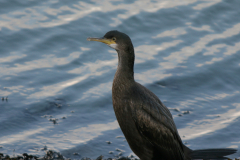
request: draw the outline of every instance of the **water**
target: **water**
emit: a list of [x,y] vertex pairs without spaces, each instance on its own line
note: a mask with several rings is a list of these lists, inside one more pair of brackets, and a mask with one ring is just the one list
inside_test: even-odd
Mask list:
[[[123,150],[123,157],[133,154],[124,138],[116,120],[112,106],[111,93],[111,87],[117,64],[117,55],[115,51],[101,43],[85,41],[87,37],[100,37],[110,30],[118,30],[130,35],[136,50],[135,79],[155,93],[171,111],[183,142],[192,149],[224,147],[239,148],[240,144],[240,80],[240,9],[240,4],[238,0],[226,1],[217,0],[211,1],[192,0],[150,1],[123,1],[119,0],[85,1],[41,0],[16,1],[1,0],[0,8],[0,96],[9,98],[0,102],[0,152],[9,155],[27,153],[41,156],[45,153],[42,149],[46,147],[60,152],[66,157],[75,159],[85,157],[95,158],[102,154],[105,158],[113,157],[119,153],[116,148]],[[57,118],[56,125],[48,119]],[[231,157],[240,157],[239,152]],[[105,142],[111,141],[112,145]],[[108,153],[113,150],[113,154]]]

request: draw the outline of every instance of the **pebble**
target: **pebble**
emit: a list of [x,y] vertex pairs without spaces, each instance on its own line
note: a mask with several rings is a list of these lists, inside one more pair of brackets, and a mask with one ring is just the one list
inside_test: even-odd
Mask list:
[[134,155],[130,154],[132,155],[129,155],[129,158],[134,158]]
[[25,157],[28,157],[28,154],[26,153],[21,154]]
[[58,108],[61,108],[63,106],[60,104],[56,104]]
[[122,157],[118,158],[118,160],[132,160],[130,158],[126,157]]
[[176,108],[169,108],[169,110],[174,110],[172,111],[180,112],[180,110]]
[[53,124],[57,124],[57,120],[59,120],[55,118],[51,118],[48,120],[53,122]]
[[116,151],[123,152],[125,151],[118,148],[116,148]]
[[46,145],[40,150],[47,150],[47,146]]
[[10,157],[11,156],[7,155],[6,154],[5,159],[10,159]]
[[85,157],[87,158],[83,158],[80,160],[90,160],[92,159]]
[[184,111],[181,113],[186,114],[190,114],[190,111]]
[[98,156],[96,160],[103,160],[103,157],[105,156],[100,155],[99,158]]

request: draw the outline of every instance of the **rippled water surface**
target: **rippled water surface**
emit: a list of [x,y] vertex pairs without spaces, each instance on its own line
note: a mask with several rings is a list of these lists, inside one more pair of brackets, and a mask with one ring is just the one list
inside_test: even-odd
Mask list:
[[[102,154],[106,157],[113,157],[119,153],[116,148],[123,150],[123,157],[133,154],[124,138],[116,120],[112,106],[111,91],[112,82],[117,66],[117,52],[101,43],[85,41],[87,37],[100,37],[110,30],[118,30],[129,35],[133,42],[136,54],[135,67],[135,79],[155,93],[171,111],[180,134],[184,143],[192,149],[227,147],[239,148],[240,144],[240,11],[240,0],[213,0],[209,1],[195,0],[163,0],[159,1],[95,0],[89,1],[39,0],[1,0],[0,5],[0,96],[5,98],[0,103],[0,152],[8,155],[19,154],[26,152],[40,156],[44,154],[43,147],[61,152],[65,157],[77,159],[83,157],[95,158]],[[56,124],[49,120],[56,117]],[[232,157],[240,157],[239,152]],[[112,145],[105,142],[111,141]],[[108,153],[113,150],[113,154]]]

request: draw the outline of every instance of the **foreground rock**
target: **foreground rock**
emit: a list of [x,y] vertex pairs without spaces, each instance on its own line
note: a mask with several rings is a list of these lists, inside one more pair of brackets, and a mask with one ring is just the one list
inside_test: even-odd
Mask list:
[[[23,155],[18,155],[15,157],[10,157],[9,155],[5,155],[2,153],[0,153],[0,160],[72,160],[69,158],[67,158],[61,155],[61,153],[50,150],[49,149],[43,157],[38,157],[33,155],[29,155],[26,153],[21,154]],[[84,158],[78,159],[81,160],[139,160],[139,159],[131,157],[124,157],[114,158],[110,158],[104,159],[102,155],[101,155],[95,159],[91,159],[86,157]],[[240,160],[240,159],[234,159],[235,160]],[[232,159],[228,159],[228,160],[232,160]],[[74,160],[76,160],[75,158]]]

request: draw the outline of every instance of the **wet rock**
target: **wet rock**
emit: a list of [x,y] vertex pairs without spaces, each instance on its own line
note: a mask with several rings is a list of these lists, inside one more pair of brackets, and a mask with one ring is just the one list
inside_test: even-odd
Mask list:
[[83,158],[80,160],[90,160],[92,159],[85,157],[87,158]]
[[183,111],[182,114],[190,114],[190,111]]
[[114,152],[113,151],[109,151],[109,154],[113,154]]
[[28,155],[28,159],[33,159],[35,157],[32,155]]
[[66,119],[66,117],[62,117],[62,119]]
[[71,113],[74,113],[76,111],[71,111]]
[[59,120],[55,118],[51,118],[48,120],[53,122],[53,124],[57,124],[57,120]]
[[183,114],[178,114],[179,117],[183,116],[181,115]]
[[6,154],[5,159],[10,159],[10,157],[11,156],[7,155]]
[[116,160],[132,160],[130,158],[126,157],[121,157]]
[[43,158],[45,160],[59,159],[63,160],[64,158],[60,153],[50,150],[48,150],[46,154]]
[[116,148],[116,151],[122,152],[126,152],[125,151],[118,148]]
[[134,158],[134,155],[130,154],[132,155],[127,156],[130,158]]
[[116,136],[116,138],[124,138],[124,136]]
[[23,159],[23,156],[19,156],[18,154],[17,158],[18,160]]
[[60,108],[62,107],[62,104],[56,104],[57,107]]
[[176,108],[169,108],[169,110],[176,111],[176,112],[180,112],[180,110]]
[[79,155],[79,153],[75,152],[77,153],[73,153],[73,155]]
[[107,144],[111,144],[113,142],[107,141],[106,142]]
[[24,153],[22,154],[24,158],[27,158],[28,156],[28,154],[26,153]]
[[103,160],[103,157],[105,156],[100,155],[99,158],[98,156],[96,160]]
[[54,117],[51,115],[45,115],[41,117],[46,118],[50,117],[48,118],[50,118]]
[[40,150],[47,150],[47,146],[46,145]]

